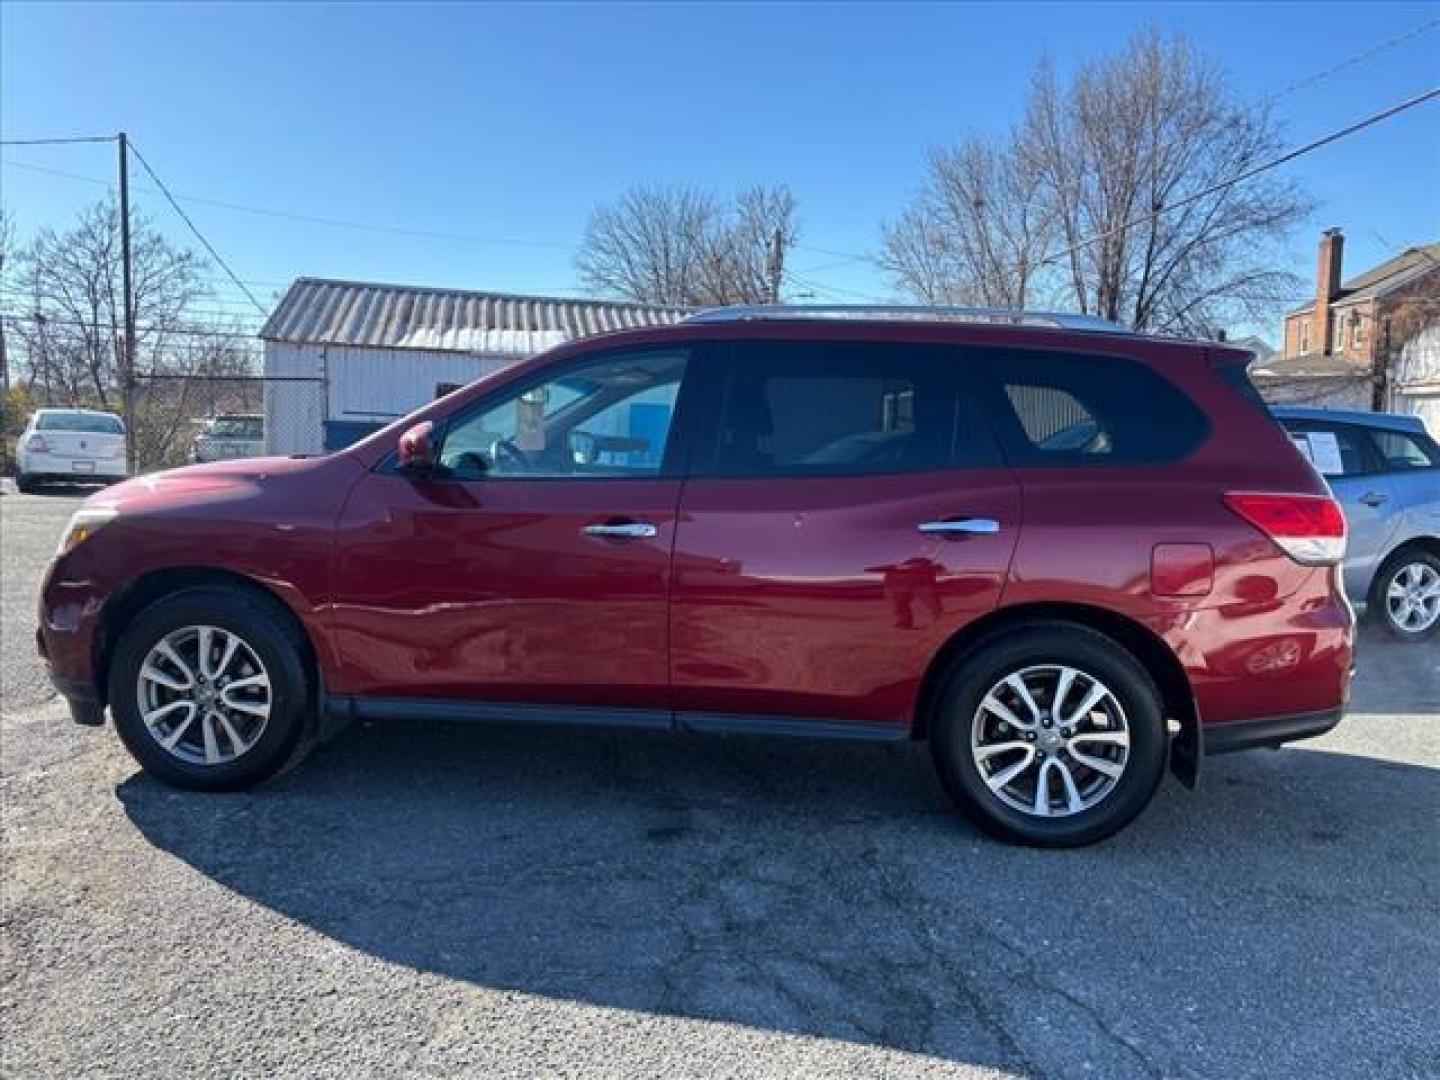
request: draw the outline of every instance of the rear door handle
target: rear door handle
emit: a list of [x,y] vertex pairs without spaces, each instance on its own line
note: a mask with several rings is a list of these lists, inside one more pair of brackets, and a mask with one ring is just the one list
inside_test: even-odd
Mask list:
[[642,522],[625,521],[586,525],[581,530],[585,535],[606,538],[627,539],[653,538],[659,534],[656,525]]
[[1360,497],[1359,501],[1364,504],[1373,508],[1385,504],[1389,499],[1388,494],[1377,491],[1371,491]]
[[922,522],[917,529],[923,534],[956,535],[992,535],[1000,532],[1000,525],[995,519],[983,518],[960,518]]

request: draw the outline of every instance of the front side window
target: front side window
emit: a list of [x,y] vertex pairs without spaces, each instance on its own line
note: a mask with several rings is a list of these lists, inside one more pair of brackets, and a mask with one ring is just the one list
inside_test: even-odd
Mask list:
[[1440,452],[1430,440],[1407,433],[1387,430],[1371,429],[1370,434],[1387,468],[1393,471],[1402,471],[1440,466]]
[[958,355],[898,345],[861,343],[748,342],[735,344],[728,369],[712,452],[699,468],[713,475],[751,477],[903,473],[989,463],[981,452],[951,456],[958,442],[981,434],[960,422],[954,375]]
[[528,477],[534,478],[651,476],[661,472],[687,357],[683,349],[610,355],[566,370],[550,379],[526,385],[498,399],[492,398],[448,424],[439,453],[439,466],[451,478]]
[[1009,454],[1016,463],[1035,465],[1152,464],[1178,460],[1199,446],[1210,429],[1204,414],[1179,389],[1152,369],[1124,357],[993,349],[989,354],[993,377],[1003,389],[1005,407],[998,418]]

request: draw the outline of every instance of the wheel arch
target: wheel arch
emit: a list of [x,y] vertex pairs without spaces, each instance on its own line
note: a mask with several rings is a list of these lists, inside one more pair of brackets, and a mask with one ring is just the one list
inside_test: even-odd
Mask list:
[[258,598],[291,622],[305,645],[306,651],[302,659],[316,678],[318,687],[324,675],[315,643],[305,621],[282,594],[261,581],[239,572],[222,568],[185,566],[157,569],[139,575],[111,596],[102,609],[93,643],[94,655],[93,661],[94,681],[102,704],[108,703],[109,667],[117,645],[125,630],[137,616],[161,598],[181,591],[209,586],[238,589]]
[[1179,724],[1179,734],[1171,740],[1170,769],[1187,786],[1194,787],[1198,780],[1199,760],[1203,756],[1202,733],[1192,687],[1178,657],[1153,631],[1131,618],[1105,608],[1076,603],[1034,603],[1002,608],[959,629],[933,656],[923,677],[912,724],[912,737],[923,740],[928,734],[930,717],[949,671],[960,656],[1007,632],[1025,626],[1057,623],[1081,626],[1105,635],[1129,651],[1145,668],[1160,691],[1166,718]]

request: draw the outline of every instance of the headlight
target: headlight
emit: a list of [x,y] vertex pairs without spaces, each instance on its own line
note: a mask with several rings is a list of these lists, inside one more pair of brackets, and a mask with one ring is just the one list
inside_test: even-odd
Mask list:
[[57,551],[57,556],[67,554],[95,534],[98,530],[118,516],[118,510],[108,507],[81,508],[73,514],[62,536]]

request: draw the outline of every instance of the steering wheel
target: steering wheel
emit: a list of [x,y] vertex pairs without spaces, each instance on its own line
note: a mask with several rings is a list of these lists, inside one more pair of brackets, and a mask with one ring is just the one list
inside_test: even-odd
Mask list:
[[496,467],[503,465],[509,466],[512,471],[525,472],[531,471],[532,465],[530,458],[509,439],[496,439],[491,446],[491,459]]

